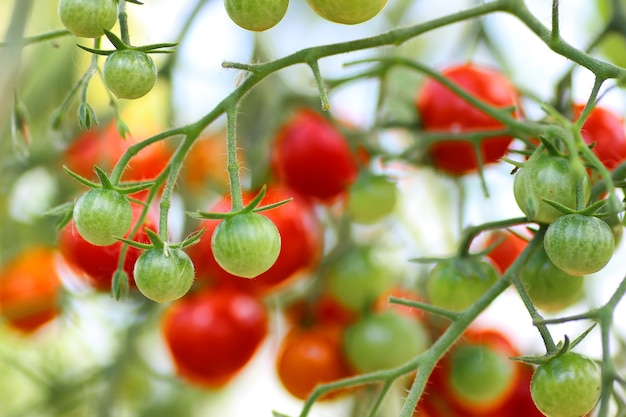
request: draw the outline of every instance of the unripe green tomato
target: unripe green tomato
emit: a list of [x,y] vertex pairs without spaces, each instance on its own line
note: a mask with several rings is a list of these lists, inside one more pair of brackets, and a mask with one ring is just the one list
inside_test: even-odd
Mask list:
[[103,35],[105,29],[110,30],[115,24],[117,20],[117,2],[114,0],[60,0],[58,4],[58,13],[62,24],[73,34],[79,37],[96,38]]
[[73,217],[75,226],[81,236],[88,242],[98,246],[107,246],[118,242],[117,237],[124,237],[129,231],[132,221],[132,207],[127,197],[112,189],[106,189],[99,188],[89,190],[76,201],[73,211]]
[[286,13],[288,6],[289,0],[224,0],[224,5],[229,16],[236,24],[245,29],[253,31],[264,31],[274,26],[280,22]]
[[393,311],[387,311],[380,313],[367,315],[346,329],[344,336],[344,349],[347,358],[352,367],[360,372],[370,372],[392,368],[402,365],[417,355],[425,351],[430,346],[430,338],[428,332],[422,323],[412,317],[401,315]]
[[135,99],[144,96],[152,89],[156,82],[157,76],[157,69],[151,57],[145,52],[129,49],[118,50],[109,55],[105,61],[103,68],[103,76],[105,84],[110,91],[117,97],[121,99]]
[[279,231],[269,218],[253,212],[237,214],[222,221],[213,232],[211,243],[214,257],[217,263],[225,270],[231,274],[246,278],[253,278],[268,270],[274,264],[280,252],[281,242]]
[[427,284],[427,296],[431,304],[443,308],[454,311],[462,311],[469,307],[489,289],[498,279],[498,274],[494,266],[490,263],[473,257],[468,258],[445,260],[436,265],[430,273]]
[[556,266],[569,274],[582,276],[597,272],[607,264],[613,255],[615,248],[615,238],[612,230],[606,222],[595,217],[578,214],[569,214],[558,218],[548,226],[544,239],[544,246],[547,255]]
[[134,277],[136,285],[140,292],[149,299],[161,303],[172,301],[184,296],[192,286],[194,279],[194,266],[188,255],[182,249],[168,248],[167,252],[162,248],[152,248],[143,252],[137,260],[134,267]]
[[308,0],[309,5],[322,17],[332,22],[351,25],[362,23],[372,18],[381,12],[387,3],[387,0]]
[[363,224],[372,224],[377,222],[392,212],[396,206],[397,198],[397,189],[395,183],[386,177],[377,175],[361,175],[353,185],[349,189],[347,204],[346,208],[353,221]]
[[578,417],[586,415],[591,411],[599,399],[601,391],[601,372],[599,367],[590,359],[582,355],[569,351],[537,367],[531,379],[531,396],[538,409],[547,417]]

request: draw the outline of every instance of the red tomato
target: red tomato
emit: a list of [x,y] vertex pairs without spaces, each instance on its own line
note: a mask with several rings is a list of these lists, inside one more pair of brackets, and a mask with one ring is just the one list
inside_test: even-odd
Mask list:
[[[209,279],[219,284],[237,287],[252,292],[260,294],[275,290],[286,285],[298,276],[298,272],[314,267],[320,259],[323,243],[323,229],[313,207],[309,201],[283,186],[269,186],[261,205],[266,205],[293,197],[292,201],[274,209],[259,212],[274,222],[281,236],[281,247],[279,255],[273,266],[267,271],[252,279],[244,279],[228,273],[217,264],[213,255],[211,245],[211,237],[220,220],[206,220],[201,222],[200,227],[206,229],[199,243],[189,248],[188,252],[196,268],[196,275],[198,279]],[[208,210],[215,212],[226,212],[230,210],[231,204],[230,197],[225,197]],[[244,202],[248,202],[257,194],[246,191],[244,195]]]
[[393,287],[384,293],[376,299],[373,307],[374,311],[382,312],[389,309],[397,312],[403,315],[414,317],[421,320],[425,317],[426,314],[424,310],[398,304],[389,303],[389,298],[391,296],[408,300],[424,302],[425,300],[419,295],[413,291],[405,288]]
[[[334,381],[350,376],[351,372],[344,357],[341,344],[341,331],[339,327],[322,327],[304,328],[294,327],[282,340],[277,357],[276,366],[278,376],[285,389],[295,397],[304,400],[309,396],[317,385]],[[340,392],[333,392],[321,399],[328,399],[334,398],[339,394],[347,392],[345,390]]]
[[[626,160],[626,133],[623,120],[610,111],[601,107],[594,107],[582,127],[581,132],[584,141],[589,145],[594,144],[592,150],[600,160],[609,170],[613,170],[618,165]],[[579,104],[574,106],[573,110],[575,118],[579,118],[585,105]]]
[[0,314],[6,319],[10,326],[24,333],[31,333],[57,316],[59,311],[58,305],[61,288],[61,283],[55,263],[56,250],[48,247],[29,247],[20,253],[0,269]]
[[[111,290],[113,274],[117,269],[120,253],[123,243],[119,242],[106,246],[99,246],[93,245],[82,238],[75,228],[73,221],[72,221],[62,229],[59,236],[59,244],[60,252],[69,263],[80,270],[79,276],[84,279],[95,289],[105,291]],[[138,248],[128,247],[124,264],[124,271],[128,274],[130,287],[135,287],[133,275],[134,264],[142,252]],[[134,240],[144,243],[150,242],[144,229],[148,228],[157,231],[158,217],[155,213],[150,211],[143,228],[134,236]],[[131,203],[133,210],[133,229],[142,211],[143,207],[135,203]]]
[[513,233],[500,231],[491,234],[488,239],[486,245],[490,246],[499,241],[501,242],[486,255],[494,264],[502,275],[515,261],[528,244],[528,241]]
[[299,299],[285,308],[286,317],[289,323],[294,326],[308,326],[312,325],[323,326],[346,326],[352,323],[358,318],[358,314],[349,310],[331,295],[326,292],[322,292],[315,300]]
[[356,158],[353,154],[345,137],[330,121],[317,112],[309,109],[300,109],[278,132],[273,146],[272,163],[273,170],[277,179],[303,195],[325,201],[331,201],[345,192],[349,185],[355,181],[358,175],[358,168]]
[[[71,170],[84,177],[95,181],[97,177],[93,169],[95,164],[106,172],[110,172],[119,159],[130,146],[140,141],[138,138],[123,139],[118,132],[114,120],[103,128],[95,128],[81,134],[65,152],[63,163]],[[151,180],[157,177],[167,165],[173,153],[164,142],[161,141],[150,145],[143,149],[131,159],[122,177],[123,181],[134,181]]]
[[[421,118],[422,128],[427,131],[438,132],[451,132],[455,133],[488,130],[499,130],[504,128],[503,124],[468,103],[443,85],[432,79],[427,79],[418,95],[416,105]],[[491,69],[480,67],[473,64],[465,64],[445,69],[441,74],[480,100],[497,107],[508,107],[517,106],[519,100],[517,91],[502,74]],[[477,171],[479,166],[474,148],[471,142],[451,139],[440,141],[431,145],[429,151],[435,167],[442,171],[452,175],[461,175]],[[481,155],[484,164],[494,163],[504,156],[513,138],[509,136],[486,137],[480,142]]]
[[[227,168],[227,149],[225,135],[217,135],[204,136],[197,139],[189,151],[182,169],[181,177],[185,185],[189,187],[191,191],[195,192],[200,191],[206,191],[207,187],[212,187],[223,192],[229,190],[229,178]],[[238,152],[237,158],[240,162],[244,157],[243,152]]]
[[173,302],[166,310],[162,322],[162,333],[178,374],[192,383],[211,388],[217,388],[223,386],[243,368],[253,356],[268,333],[267,315],[265,307],[262,302],[250,294],[231,288],[213,289],[209,288],[186,296]]

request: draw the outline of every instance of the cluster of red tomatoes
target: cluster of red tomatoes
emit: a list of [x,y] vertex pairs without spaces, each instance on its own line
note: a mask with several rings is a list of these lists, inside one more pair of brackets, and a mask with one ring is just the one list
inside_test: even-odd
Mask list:
[[[370,172],[371,155],[347,140],[342,127],[319,112],[306,108],[296,110],[276,133],[271,150],[271,178],[258,207],[291,200],[270,210],[246,213],[269,220],[280,236],[279,247],[263,240],[257,219],[238,214],[228,219],[204,219],[189,232],[204,231],[198,243],[186,248],[164,248],[155,233],[159,227],[158,213],[141,203],[149,196],[146,189],[127,196],[105,186],[106,178],[92,172],[95,165],[108,173],[133,141],[123,141],[112,124],[83,133],[65,153],[64,164],[80,177],[104,180],[103,187],[88,192],[75,204],[74,219],[59,232],[58,251],[85,282],[98,291],[109,291],[122,270],[131,286],[156,301],[171,301],[164,310],[160,328],[178,374],[193,384],[214,388],[225,386],[252,358],[269,332],[267,296],[292,291],[299,296],[284,302],[288,328],[276,355],[276,372],[287,391],[303,400],[319,385],[357,374],[395,368],[424,352],[443,329],[441,323],[420,311],[386,303],[390,294],[427,302],[450,311],[462,311],[470,306],[505,272],[527,245],[528,236],[509,234],[491,236],[494,248],[486,257],[469,255],[439,262],[429,273],[425,294],[408,287],[377,259],[371,248],[344,231],[336,229],[329,239],[326,221],[340,223],[339,218],[362,224],[376,224],[393,212],[398,191],[392,178]],[[595,179],[573,169],[571,159],[558,152],[558,143],[535,151],[516,173],[515,197],[530,221],[546,226],[545,244],[532,253],[520,276],[531,300],[539,309],[549,312],[562,310],[581,299],[583,277],[602,268],[611,257],[622,227],[618,218],[602,219],[581,212],[589,198],[588,187]],[[596,382],[595,367],[569,351],[538,367],[531,394],[532,367],[508,359],[520,354],[505,336],[497,332],[472,329],[445,356],[433,375],[417,412],[430,416],[539,416],[535,402],[546,416],[554,415],[547,391],[560,389],[554,379],[564,368],[591,375],[585,388]],[[423,132],[444,135],[425,145],[430,163],[441,172],[456,176],[477,172],[484,165],[498,162],[508,151],[513,138],[505,126],[439,82],[428,79],[415,99]],[[61,283],[54,265],[54,249],[28,249],[0,271],[0,307],[8,324],[29,333],[56,316]],[[505,77],[493,70],[466,63],[441,73],[452,83],[488,105],[507,110],[520,107],[518,94]],[[582,136],[605,167],[612,170],[626,159],[626,138],[621,120],[605,109],[595,107],[583,127]],[[206,138],[193,145],[181,175],[181,187],[193,193],[212,183],[222,191],[226,180],[220,170],[208,168],[216,151],[214,140]],[[156,178],[167,166],[173,151],[160,141],[145,148],[132,158],[121,179],[134,183]],[[228,193],[205,209],[212,213],[228,213],[234,203]],[[144,250],[111,238],[121,236],[156,248]],[[569,415],[586,414],[597,400],[597,395]],[[243,192],[244,206],[254,200],[259,190]],[[215,237],[228,220],[233,218],[225,238]],[[232,271],[253,271],[247,279]],[[228,238],[244,235],[243,244]],[[577,117],[582,107],[575,106],[572,116]],[[349,394],[351,390],[339,390],[334,396]],[[479,131],[483,136],[458,136]],[[511,110],[510,117],[520,117],[519,112]],[[268,263],[269,251],[277,255]]]

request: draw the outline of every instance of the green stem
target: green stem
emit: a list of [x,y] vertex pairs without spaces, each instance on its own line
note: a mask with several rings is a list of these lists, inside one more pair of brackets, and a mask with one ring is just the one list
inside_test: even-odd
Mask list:
[[231,197],[232,202],[231,211],[237,211],[243,209],[243,204],[242,193],[239,174],[240,166],[237,157],[236,130],[236,106],[233,105],[228,107],[226,111],[227,119],[227,169],[229,176]]
[[[26,46],[51,40],[58,38],[73,35],[68,30],[64,29],[55,30],[37,35],[22,38],[20,42],[21,46]],[[8,41],[0,41],[0,48],[6,47],[13,44]]]
[[130,35],[128,23],[128,15],[126,11],[126,0],[120,0],[118,6],[118,18],[120,29],[121,39],[123,43],[127,45],[131,45],[130,40]]

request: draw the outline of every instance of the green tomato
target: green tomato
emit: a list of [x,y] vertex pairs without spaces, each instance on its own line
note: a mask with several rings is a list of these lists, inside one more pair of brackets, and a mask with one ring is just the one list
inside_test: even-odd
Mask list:
[[115,24],[117,20],[117,2],[114,0],[60,0],[58,4],[58,13],[62,24],[73,34],[79,37],[96,38],[103,35],[105,29],[110,30]]
[[592,410],[599,398],[601,391],[601,372],[596,363],[584,356],[570,351],[556,357],[541,365],[535,370],[531,382],[531,396],[538,409],[548,417],[582,417]]
[[360,175],[356,182],[351,186],[349,190],[346,209],[354,222],[365,224],[374,224],[393,212],[397,201],[397,189],[395,183],[385,176],[373,175]]
[[121,99],[135,99],[144,96],[152,89],[156,82],[157,76],[157,72],[155,64],[148,54],[144,52],[130,49],[125,49],[116,51],[109,55],[105,61],[103,68],[103,75],[104,81],[108,89],[117,97]]
[[599,271],[610,261],[615,249],[615,238],[612,230],[607,223],[595,217],[578,214],[569,214],[559,218],[549,225],[544,238],[544,245],[547,255],[556,266],[569,274],[582,276]]
[[73,217],[75,226],[81,236],[88,242],[97,246],[107,246],[118,242],[117,237],[124,237],[129,231],[132,221],[132,207],[127,197],[112,189],[106,189],[99,188],[89,190],[76,201],[73,211]]
[[135,264],[134,269],[134,277],[136,285],[140,292],[149,299],[161,303],[172,301],[184,296],[192,286],[194,279],[194,267],[190,258],[182,249],[170,248],[166,250],[162,248],[153,248],[145,251],[140,255]]
[[462,311],[469,307],[489,289],[498,279],[498,273],[492,264],[475,257],[466,257],[468,258],[445,260],[436,265],[430,273],[427,282],[427,296],[431,304],[453,311]]
[[420,322],[411,317],[401,315],[393,311],[385,311],[385,312],[363,316],[361,319],[346,329],[344,336],[344,351],[349,362],[354,369],[360,372],[370,372],[397,367],[407,362],[417,355],[425,351],[430,346],[430,338],[427,330]]
[[387,0],[307,0],[312,9],[324,18],[332,22],[351,25],[365,22],[380,13],[387,3]]
[[330,294],[345,307],[354,311],[360,312],[366,309],[383,293],[393,284],[392,280],[389,276],[389,271],[378,264],[372,259],[370,251],[364,248],[358,248],[348,252],[339,258],[329,269],[325,277],[325,283]]
[[286,13],[288,6],[289,0],[224,0],[224,5],[229,16],[236,24],[245,29],[253,31],[264,31],[274,26],[280,22]]
[[505,355],[487,346],[479,345],[467,345],[456,348],[451,354],[450,383],[451,391],[457,401],[462,402],[465,407],[477,409],[484,407],[488,404],[500,404],[511,391],[511,386],[517,377],[516,365]]
[[[530,221],[548,224],[565,214],[543,201],[543,199],[554,201],[572,209],[576,209],[576,202],[577,176],[566,157],[544,154],[532,156],[516,174],[514,180],[514,196],[519,207],[526,215]],[[582,176],[584,195],[584,202],[587,203],[590,195],[590,182],[587,174],[583,171]]]
[[246,278],[253,278],[268,270],[274,264],[280,252],[281,242],[279,231],[271,220],[264,216],[253,212],[237,214],[222,221],[213,232],[211,243],[214,257],[218,264],[225,270],[231,274]]
[[583,293],[584,276],[571,275],[557,267],[548,257],[543,246],[532,254],[525,266],[522,270],[520,275],[521,279],[530,298],[535,306],[540,309],[547,312],[556,312],[564,309],[574,304],[582,297]]

